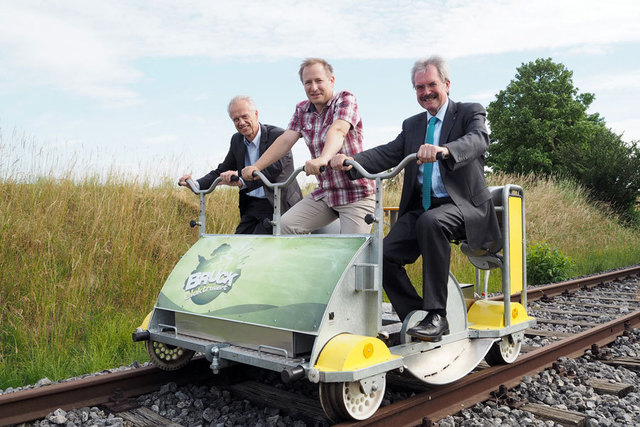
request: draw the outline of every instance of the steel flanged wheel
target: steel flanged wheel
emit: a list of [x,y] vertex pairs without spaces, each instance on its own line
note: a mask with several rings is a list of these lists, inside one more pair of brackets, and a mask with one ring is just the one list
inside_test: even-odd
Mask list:
[[512,335],[505,336],[497,342],[493,344],[489,351],[485,357],[485,361],[491,366],[494,366],[504,364],[509,364],[515,361],[520,352],[523,339],[523,334],[510,334]]
[[195,353],[194,351],[151,340],[146,340],[146,348],[152,363],[159,368],[163,370],[170,371],[179,369],[187,365]]
[[382,402],[387,382],[383,380],[381,385],[367,394],[363,391],[359,382],[320,383],[319,392],[321,404],[325,413],[332,422],[337,423],[341,421],[352,419],[359,420],[363,420],[368,418],[376,412]]

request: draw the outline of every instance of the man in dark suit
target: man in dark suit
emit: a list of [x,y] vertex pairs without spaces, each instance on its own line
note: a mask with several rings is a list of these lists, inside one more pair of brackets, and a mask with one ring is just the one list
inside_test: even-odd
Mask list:
[[[239,198],[240,222],[236,229],[235,234],[270,234],[271,230],[263,223],[272,219],[274,198],[273,190],[263,185],[261,180],[257,180],[246,182],[241,179],[232,180],[233,176],[239,177],[240,171],[246,166],[253,164],[284,131],[279,127],[258,123],[258,112],[252,99],[247,96],[236,96],[230,102],[228,108],[229,115],[238,131],[231,139],[230,148],[223,162],[219,164],[217,168],[195,182],[200,189],[208,189],[216,178],[221,177],[221,184],[239,187],[240,191]],[[263,170],[263,174],[272,182],[282,182],[290,176],[294,169],[292,155],[290,150],[286,155]],[[281,190],[281,213],[285,212],[302,198],[301,191],[295,180],[291,185]],[[188,174],[180,178],[179,185],[187,186],[186,180],[192,177]]]
[[[456,103],[448,98],[450,84],[448,66],[442,58],[436,56],[416,62],[412,70],[412,83],[416,91],[418,103],[427,111],[409,118],[403,122],[402,131],[394,141],[357,154],[353,158],[371,173],[381,172],[395,166],[406,156],[417,152],[417,161],[406,166],[397,221],[383,241],[383,280],[384,288],[399,317],[403,319],[414,310],[424,310],[428,312],[423,321],[406,333],[427,341],[439,341],[449,330],[446,314],[447,288],[452,240],[466,239],[472,249],[486,248],[495,251],[500,249],[501,235],[493,203],[484,178],[484,156],[489,143],[488,133],[485,124],[486,112],[479,103]],[[419,296],[408,277],[404,265],[415,262],[421,254],[423,263],[423,299]],[[341,166],[346,156],[337,154],[330,163],[334,169],[348,170],[351,177],[359,176],[353,168]],[[438,152],[445,158],[436,162]]]

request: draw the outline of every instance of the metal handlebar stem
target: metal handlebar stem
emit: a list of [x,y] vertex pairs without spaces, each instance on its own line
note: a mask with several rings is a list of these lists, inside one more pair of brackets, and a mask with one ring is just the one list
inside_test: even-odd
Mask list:
[[196,224],[199,228],[199,232],[198,234],[199,238],[203,237],[206,232],[206,209],[205,196],[213,191],[221,180],[220,176],[214,180],[214,181],[210,187],[206,190],[198,189],[195,184],[191,179],[187,179],[186,181],[189,187],[194,194],[199,195],[200,200],[199,215],[199,219]]
[[[417,159],[416,154],[412,154],[405,157],[395,168],[388,172],[384,172],[372,174],[367,171],[356,161],[347,159],[343,164],[345,166],[351,166],[357,170],[363,177],[375,180],[375,186],[376,192],[374,214],[374,229],[372,242],[373,252],[376,258],[375,263],[378,267],[376,270],[376,283],[382,285],[383,281],[383,272],[382,270],[383,256],[384,223],[383,218],[383,191],[382,180],[391,178],[397,175],[408,163]],[[380,304],[382,297],[382,292],[379,292]]]
[[[376,198],[374,214],[374,234],[377,242],[379,255],[378,260],[380,266],[382,261],[383,215],[382,198],[383,194],[381,181],[396,176],[410,161],[418,159],[415,153],[407,156],[391,171],[374,174],[368,173],[358,162],[351,160],[345,160],[344,165],[346,166],[351,165],[365,178],[376,180]],[[273,183],[261,172],[257,170],[253,172],[253,176],[260,178],[264,185],[274,190],[274,214],[271,223],[273,226],[273,235],[277,236],[281,234],[281,229],[280,220],[281,216],[280,207],[281,189],[287,187],[296,179],[297,175],[304,171],[304,165],[292,171],[294,172],[283,182]],[[186,181],[192,192],[200,197],[199,221],[196,223],[199,227],[199,237],[204,236],[206,231],[205,196],[213,191],[222,179],[218,176],[207,190],[197,189],[194,182],[190,179]],[[438,160],[442,159],[439,152]]]
[[280,202],[281,194],[281,189],[290,185],[296,178],[298,174],[304,171],[304,166],[294,169],[294,171],[284,182],[273,183],[261,172],[257,170],[253,172],[253,176],[259,177],[262,181],[264,185],[274,190],[274,214],[271,223],[273,227],[273,235],[277,236],[281,234],[281,226],[280,222],[281,214]]

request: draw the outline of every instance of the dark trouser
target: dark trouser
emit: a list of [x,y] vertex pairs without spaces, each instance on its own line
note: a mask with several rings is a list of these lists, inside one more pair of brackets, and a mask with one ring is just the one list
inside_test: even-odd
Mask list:
[[[388,297],[402,321],[412,310],[439,310],[446,314],[447,286],[450,263],[451,247],[450,240],[464,239],[465,233],[462,212],[447,198],[442,200],[434,199],[431,207],[426,213],[422,207],[415,206],[399,218],[383,241],[383,285]],[[423,298],[418,295],[407,274],[404,265],[414,263],[422,254]]]
[[272,229],[264,226],[265,219],[271,222],[273,215],[273,208],[268,199],[262,198],[248,197],[248,201],[246,207],[241,214],[240,222],[236,229],[235,234],[272,234]]

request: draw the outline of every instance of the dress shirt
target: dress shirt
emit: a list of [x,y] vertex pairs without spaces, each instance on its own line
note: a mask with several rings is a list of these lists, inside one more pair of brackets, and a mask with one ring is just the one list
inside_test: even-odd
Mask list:
[[[246,147],[245,159],[244,160],[245,167],[252,165],[256,163],[260,156],[259,147],[260,149],[260,142],[261,132],[259,127],[258,133],[252,141],[248,141],[246,137],[243,140]],[[264,187],[261,186],[247,193],[248,196],[259,198],[266,198]],[[245,182],[240,178],[243,185],[241,189],[247,188]]]
[[[438,162],[436,161],[432,170],[431,184],[432,188],[431,189],[434,196],[440,198],[449,196],[443,183]],[[438,118],[435,125],[434,132],[434,145],[439,146],[440,137],[442,128],[442,125],[449,101],[447,97],[447,100],[441,107],[435,117]],[[423,180],[423,166],[422,164],[418,170],[417,179],[421,187]],[[432,116],[428,111],[427,114],[427,124]]]

